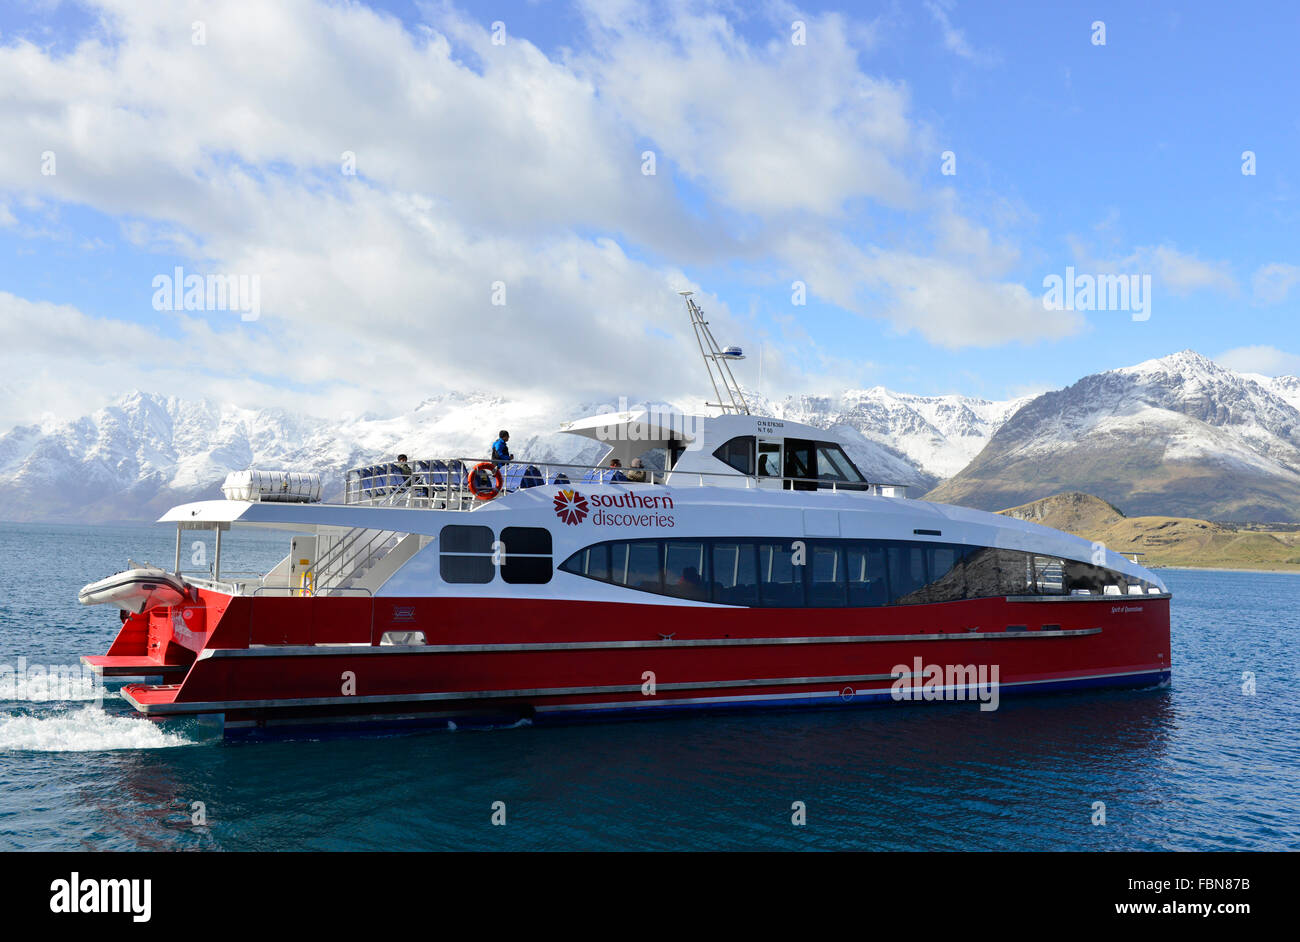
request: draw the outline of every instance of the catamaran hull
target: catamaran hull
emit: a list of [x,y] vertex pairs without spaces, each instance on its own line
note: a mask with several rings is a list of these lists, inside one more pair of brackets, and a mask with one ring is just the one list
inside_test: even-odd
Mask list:
[[[1154,686],[1170,681],[1169,596],[1011,597],[868,609],[766,609],[526,599],[370,598],[249,598],[200,589],[197,603],[159,608],[128,619],[108,655],[83,659],[109,676],[164,674],[174,684],[128,684],[121,693],[139,712],[152,716],[220,714],[229,733],[363,722],[498,725],[521,719],[552,722],[697,711],[859,705],[881,702],[977,701],[987,709],[1003,696],[1103,687]],[[424,637],[423,644],[380,644],[384,637]]]

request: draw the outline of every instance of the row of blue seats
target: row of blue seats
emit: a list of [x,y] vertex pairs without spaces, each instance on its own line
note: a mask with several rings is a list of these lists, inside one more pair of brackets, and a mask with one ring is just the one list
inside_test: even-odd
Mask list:
[[[406,483],[406,476],[395,462],[360,468],[350,474],[356,474],[355,484],[367,496],[377,493],[386,493]],[[445,485],[450,480],[461,480],[466,471],[463,462],[453,461],[429,460],[410,462],[413,482],[419,484]]]
[[[389,493],[405,485],[407,476],[396,463],[385,463],[361,468],[349,473],[349,486],[367,498]],[[467,480],[468,470],[462,461],[423,460],[410,462],[412,486],[418,489],[428,486],[441,487],[449,483],[462,484]],[[570,484],[570,479],[562,471],[552,474],[548,483],[538,466],[513,463],[504,468],[503,477],[506,490],[510,491],[549,484]],[[583,480],[595,480],[588,477]]]

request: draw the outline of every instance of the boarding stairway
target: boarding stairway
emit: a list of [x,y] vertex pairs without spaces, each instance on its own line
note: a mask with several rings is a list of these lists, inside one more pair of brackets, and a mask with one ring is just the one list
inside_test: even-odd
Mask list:
[[420,534],[360,527],[356,527],[329,541],[329,545],[317,556],[310,585],[310,594],[319,596],[354,594],[375,591],[422,547],[422,539]]

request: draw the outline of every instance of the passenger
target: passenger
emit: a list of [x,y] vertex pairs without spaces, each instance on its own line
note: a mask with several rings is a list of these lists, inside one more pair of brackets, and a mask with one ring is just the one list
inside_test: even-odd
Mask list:
[[491,457],[494,463],[501,465],[514,459],[508,448],[508,443],[510,436],[508,430],[500,430],[498,439],[492,445],[492,453]]
[[642,460],[640,457],[632,459],[631,468],[626,475],[628,481],[636,483],[645,483],[647,480],[647,473],[644,469]]
[[609,466],[612,470],[612,474],[606,479],[610,482],[626,482],[629,480],[622,470],[622,465],[620,459],[612,459]]
[[692,566],[687,566],[683,571],[677,584],[680,596],[685,598],[700,599],[704,598],[704,587],[698,569]]
[[397,458],[397,469],[402,478],[399,488],[403,490],[411,486],[413,477],[413,471],[406,454],[399,454]]

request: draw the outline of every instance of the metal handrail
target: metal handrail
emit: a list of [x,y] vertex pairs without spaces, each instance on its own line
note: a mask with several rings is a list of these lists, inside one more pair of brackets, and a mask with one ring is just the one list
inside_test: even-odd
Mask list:
[[[316,577],[313,588],[313,595],[338,588],[343,579],[356,572],[376,557],[375,548],[376,541],[381,541],[381,545],[386,544],[393,537],[400,539],[404,535],[402,531],[376,530],[357,552],[347,556],[339,556],[337,565],[331,570],[318,563],[316,570]],[[366,554],[363,561],[362,553]]]
[[[355,591],[364,594],[373,598],[373,590],[362,586],[336,586],[330,591],[339,592]],[[255,589],[250,595],[250,597],[255,597],[265,590],[286,591],[292,592],[297,591],[290,585],[280,586],[262,585]]]
[[342,558],[346,550],[367,531],[371,529],[367,527],[355,527],[344,533],[321,557],[316,560],[316,572],[327,571],[332,563],[337,559]]
[[[473,509],[488,502],[477,498],[468,490],[468,476],[478,463],[492,463],[508,482],[495,497],[509,493],[509,477],[512,469],[519,469],[521,478],[528,479],[527,469],[536,468],[542,484],[602,485],[627,484],[706,486],[712,483],[744,481],[745,488],[755,488],[767,482],[794,489],[869,492],[882,487],[909,487],[902,484],[864,481],[860,482],[727,472],[664,470],[648,468],[612,468],[608,466],[520,460],[498,461],[458,457],[410,462],[411,474],[395,470],[396,464],[387,463],[350,469],[346,474],[344,503],[387,507],[400,506],[440,509]],[[594,481],[574,480],[592,472],[600,476]],[[631,479],[628,474],[644,474],[645,481]],[[610,480],[616,472],[621,475],[621,480]]]

